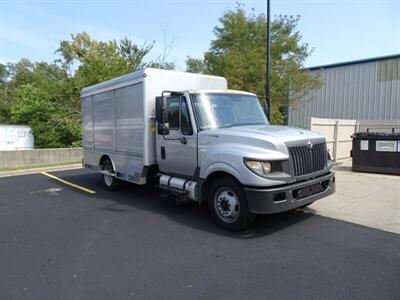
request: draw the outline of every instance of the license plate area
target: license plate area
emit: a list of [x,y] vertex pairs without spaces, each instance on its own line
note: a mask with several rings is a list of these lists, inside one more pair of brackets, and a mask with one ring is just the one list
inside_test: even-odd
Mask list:
[[326,181],[317,183],[303,188],[297,189],[292,191],[292,195],[295,200],[300,200],[319,193],[324,191],[328,188],[329,184],[329,180]]

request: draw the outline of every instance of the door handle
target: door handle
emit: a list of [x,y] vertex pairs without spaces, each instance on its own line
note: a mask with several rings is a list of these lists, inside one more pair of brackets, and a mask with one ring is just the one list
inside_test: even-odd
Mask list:
[[181,140],[182,145],[183,144],[187,144],[187,140],[186,137],[182,137]]
[[165,148],[163,145],[160,150],[161,150],[161,158],[164,160],[166,157]]

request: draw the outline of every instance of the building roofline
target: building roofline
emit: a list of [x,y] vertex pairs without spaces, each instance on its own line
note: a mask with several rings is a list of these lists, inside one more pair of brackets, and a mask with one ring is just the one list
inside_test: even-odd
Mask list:
[[344,66],[358,64],[372,62],[386,60],[391,59],[395,59],[400,58],[400,54],[392,54],[394,55],[390,55],[375,57],[369,58],[356,60],[344,62],[335,63],[323,65],[308,67],[309,68],[304,68],[304,70],[312,71],[317,70],[330,68]]

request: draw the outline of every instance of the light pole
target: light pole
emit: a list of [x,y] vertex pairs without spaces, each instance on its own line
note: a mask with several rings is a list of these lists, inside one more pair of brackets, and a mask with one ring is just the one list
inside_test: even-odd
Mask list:
[[266,42],[266,76],[265,97],[265,112],[268,119],[270,122],[270,110],[271,106],[270,91],[270,0],[267,0],[267,15]]

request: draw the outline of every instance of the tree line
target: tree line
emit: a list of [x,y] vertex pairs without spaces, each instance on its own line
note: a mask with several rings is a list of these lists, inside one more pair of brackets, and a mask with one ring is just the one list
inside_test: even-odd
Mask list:
[[[35,137],[35,147],[42,148],[81,146],[81,122],[80,89],[146,67],[169,69],[175,69],[175,64],[166,60],[164,52],[159,60],[147,60],[148,54],[153,50],[154,42],[138,45],[126,37],[118,41],[96,41],[86,33],[71,35],[70,40],[61,41],[55,53],[57,57],[53,62],[33,62],[27,59],[22,59],[16,63],[0,64],[0,124],[21,124],[31,126]],[[242,6],[226,11],[219,19],[219,23],[214,29],[215,38],[211,41],[209,49],[202,58],[186,57],[186,71],[223,76],[227,78],[229,88],[254,92],[261,99],[265,98],[266,28],[266,20],[263,14],[256,14],[253,10],[248,14]],[[290,100],[293,106],[307,91],[320,87],[321,81],[302,69],[304,61],[311,53],[308,45],[301,42],[301,36],[297,29],[299,17],[277,16],[271,23],[271,122],[278,124],[283,123],[285,102],[290,86]]]

